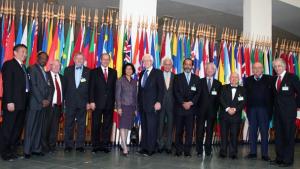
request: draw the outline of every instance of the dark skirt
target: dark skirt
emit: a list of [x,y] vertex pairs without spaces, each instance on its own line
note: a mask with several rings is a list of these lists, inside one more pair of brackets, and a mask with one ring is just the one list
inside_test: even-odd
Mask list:
[[129,106],[123,105],[121,106],[122,108],[122,115],[120,117],[120,121],[119,128],[122,129],[129,129],[129,131],[132,127],[133,126],[134,114],[136,107],[134,106]]

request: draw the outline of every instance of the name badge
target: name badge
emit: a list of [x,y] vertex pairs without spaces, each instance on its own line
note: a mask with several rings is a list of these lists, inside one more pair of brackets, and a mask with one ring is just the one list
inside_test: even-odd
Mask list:
[[238,97],[238,101],[243,101],[244,99],[244,97],[240,96]]
[[84,82],[86,82],[86,80],[87,79],[83,78],[79,81],[83,83]]
[[282,89],[282,91],[289,91],[289,87],[287,86],[283,86]]
[[194,86],[192,86],[191,89],[191,91],[196,91],[196,87]]
[[212,91],[211,94],[215,96],[216,94],[217,96],[217,91]]

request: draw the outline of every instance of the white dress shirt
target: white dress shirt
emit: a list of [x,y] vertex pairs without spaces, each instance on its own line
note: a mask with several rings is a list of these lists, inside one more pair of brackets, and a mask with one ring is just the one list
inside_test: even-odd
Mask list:
[[55,72],[50,71],[51,75],[55,90],[54,91],[53,97],[52,104],[57,104],[57,91],[55,83],[55,76],[56,74],[56,78],[58,82],[60,88],[61,94],[61,99],[63,98],[62,95],[62,86],[59,74],[57,73],[53,73]]

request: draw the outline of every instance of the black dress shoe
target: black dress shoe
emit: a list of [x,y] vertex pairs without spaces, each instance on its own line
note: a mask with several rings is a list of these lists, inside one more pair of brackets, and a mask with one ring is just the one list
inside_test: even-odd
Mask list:
[[278,166],[281,167],[290,167],[294,164],[292,163],[284,163],[283,161],[283,163]]
[[9,155],[3,155],[1,156],[4,161],[13,161],[13,160],[12,156],[8,154]]
[[32,155],[40,156],[44,156],[44,153],[40,152],[32,152]]
[[226,155],[221,153],[219,153],[219,157],[222,158],[226,158]]
[[172,152],[172,150],[170,149],[166,149],[166,153],[169,154],[173,153]]
[[158,153],[162,153],[163,151],[163,149],[158,149]]
[[72,151],[72,147],[66,147],[64,150],[64,152],[71,152]]
[[110,149],[105,147],[105,148],[102,149],[103,152],[108,153],[110,152]]
[[283,161],[275,159],[276,160],[270,160],[270,165],[279,165],[283,164]]
[[24,158],[26,159],[30,159],[31,157],[31,155],[29,154],[24,154]]
[[237,155],[231,155],[230,158],[234,160],[235,159],[237,159]]
[[262,156],[262,160],[265,161],[269,162],[270,160],[269,156]]
[[191,157],[191,153],[189,152],[185,152],[184,155],[186,157]]
[[83,147],[79,147],[75,149],[77,150],[75,151],[80,152],[85,152],[85,149]]
[[175,156],[180,157],[182,154],[182,152],[176,151]]
[[248,154],[246,157],[246,158],[251,159],[256,159],[257,158],[257,154]]
[[143,150],[138,151],[137,153],[140,155],[147,155],[149,153],[147,151],[142,149]]

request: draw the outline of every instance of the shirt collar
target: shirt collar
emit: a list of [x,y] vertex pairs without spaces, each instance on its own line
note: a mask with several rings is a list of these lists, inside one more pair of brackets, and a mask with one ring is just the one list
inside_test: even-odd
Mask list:
[[50,72],[53,78],[55,75],[59,76],[59,74],[57,73],[55,73],[51,71]]
[[255,75],[254,78],[256,80],[258,80],[262,78],[263,74],[262,74],[257,78]]
[[108,67],[103,67],[105,66],[101,65],[102,70],[107,69],[108,71]]
[[281,78],[282,80],[285,74],[286,74],[286,70],[285,70],[279,75]]
[[148,72],[149,73],[152,71],[153,67],[152,65],[151,67],[150,67],[147,69],[146,69]]
[[19,66],[23,66],[23,63],[19,60],[17,58],[13,58],[21,65]]

